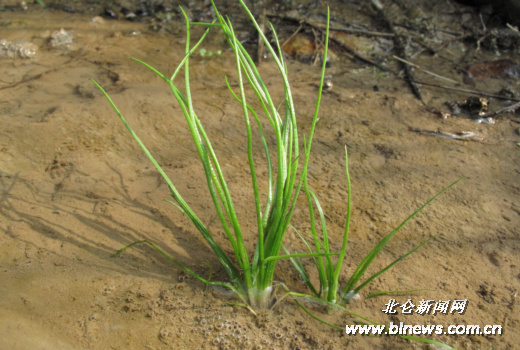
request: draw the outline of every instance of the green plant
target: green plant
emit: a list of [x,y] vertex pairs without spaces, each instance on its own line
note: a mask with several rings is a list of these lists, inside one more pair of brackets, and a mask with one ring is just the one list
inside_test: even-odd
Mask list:
[[[310,190],[306,178],[304,182],[304,188],[307,198],[310,215],[312,245],[295,229],[298,234],[310,252],[314,252],[317,256],[313,257],[314,265],[318,271],[319,281],[319,287],[315,286],[300,259],[296,257],[290,259],[302,277],[305,283],[316,297],[333,304],[345,305],[365,287],[376,278],[437,236],[432,236],[382,269],[373,274],[360,284],[359,282],[373,261],[394,235],[410,220],[418,214],[435,199],[464,178],[462,177],[443,189],[434,196],[408,217],[395,229],[383,238],[365,257],[359,264],[345,285],[340,288],[339,283],[340,274],[347,250],[351,212],[351,185],[348,167],[348,157],[346,152],[346,173],[348,192],[346,220],[341,248],[335,264],[331,259],[330,252],[330,245],[324,212],[316,195]],[[320,239],[317,228],[314,211],[314,205],[318,212],[322,234]],[[389,291],[385,293],[398,292],[396,291]],[[284,249],[288,255],[288,250]]]
[[[343,306],[368,283],[429,241],[429,239],[370,277],[360,285],[357,284],[374,259],[387,243],[407,222],[421,211],[439,195],[455,184],[458,180],[438,193],[387,236],[365,257],[344,287],[339,288],[339,277],[346,254],[351,210],[351,187],[348,169],[348,156],[345,152],[348,193],[347,217],[340,253],[332,252],[327,232],[324,213],[316,196],[309,187],[307,180],[307,171],[323,88],[326,60],[323,60],[317,101],[309,134],[303,143],[303,152],[300,154],[299,131],[286,67],[275,29],[271,26],[274,37],[275,47],[270,44],[244,2],[239,0],[271,54],[282,78],[284,93],[280,102],[274,100],[249,54],[237,39],[231,22],[220,14],[213,3],[219,23],[189,23],[185,12],[187,33],[185,56],[171,76],[165,75],[143,61],[135,59],[160,77],[169,87],[185,118],[206,176],[207,188],[222,227],[233,252],[231,256],[226,253],[182,196],[163,169],[132,129],[105,90],[94,81],[97,87],[101,90],[128,130],[167,183],[173,200],[168,202],[174,205],[188,218],[201,234],[215,254],[230,278],[231,282],[211,282],[211,272],[208,278],[202,277],[174,258],[168,255],[156,244],[146,240],[136,241],[117,251],[116,255],[137,244],[148,244],[192,275],[208,285],[219,285],[232,289],[250,310],[270,308],[273,302],[273,281],[276,262],[281,259],[290,259],[315,296],[291,292],[284,286],[288,296],[299,298],[310,298],[352,314],[364,322],[377,323],[347,310]],[[226,78],[227,87],[235,100],[241,104],[247,135],[247,151],[254,197],[257,229],[255,249],[249,252],[244,243],[244,237],[227,184],[216,153],[194,108],[190,86],[190,56],[195,52],[212,27],[217,27],[223,32],[234,55],[239,89],[235,92]],[[305,193],[310,214],[312,246],[295,228],[310,252],[299,254],[292,254],[283,247],[283,240],[288,229],[292,228],[291,221],[299,194],[302,189]],[[253,154],[253,124],[256,124],[268,171],[266,200],[262,203]],[[276,139],[274,149],[270,149],[264,135],[261,116],[246,99],[245,87],[250,87],[262,112],[273,131]],[[312,258],[319,273],[319,287],[315,287],[301,261],[302,256]],[[194,46],[190,48],[190,28],[193,24],[209,26],[206,32]],[[182,68],[185,75],[185,88],[183,92],[173,83]],[[323,58],[328,56],[329,13],[327,13],[327,27]],[[321,226],[322,237],[318,235],[314,208],[316,208]],[[295,299],[302,309],[316,319],[322,321]],[[413,337],[402,337],[440,345],[440,343]],[[331,257],[338,255],[335,264]]]
[[[329,237],[326,224],[325,215],[316,195],[310,189],[305,177],[304,182],[304,188],[307,198],[310,215],[312,245],[308,242],[302,234],[293,228],[310,252],[316,254],[313,258],[314,265],[318,271],[319,287],[315,286],[299,257],[290,257],[291,261],[314,296],[292,292],[286,289],[288,295],[295,297],[296,304],[309,315],[313,318],[335,329],[343,330],[343,327],[332,324],[317,316],[305,307],[298,299],[310,299],[321,303],[330,310],[340,310],[354,316],[358,324],[365,324],[382,325],[375,321],[347,310],[344,306],[372,281],[437,236],[437,235],[429,238],[382,269],[374,273],[362,283],[359,282],[373,261],[394,235],[408,222],[439,196],[465,177],[461,177],[440,191],[407,218],[395,229],[383,238],[365,257],[359,264],[343,287],[339,287],[339,278],[346,255],[348,242],[351,212],[351,185],[348,167],[348,154],[345,148],[346,175],[348,192],[346,220],[341,249],[334,263],[331,258]],[[437,341],[416,336],[396,335],[401,338],[431,344],[441,348],[454,350],[451,346]],[[383,294],[402,293],[409,293],[425,289],[416,289],[407,291],[382,291],[369,294],[367,298]],[[321,227],[321,237],[317,234],[314,205],[317,209]],[[288,250],[284,247],[285,254],[291,256]]]
[[[299,193],[306,175],[314,129],[318,120],[318,113],[325,73],[325,59],[322,66],[319,92],[310,133],[304,147],[304,155],[300,154],[300,147],[296,116],[288,76],[286,64],[273,27],[271,29],[275,38],[276,49],[270,44],[244,2],[240,2],[268,48],[281,75],[284,93],[281,103],[274,100],[249,54],[237,39],[231,22],[222,16],[213,4],[219,23],[205,24],[208,28],[200,40],[190,49],[190,24],[186,16],[187,35],[185,57],[171,76],[166,76],[146,63],[136,60],[150,69],[166,82],[183,113],[205,172],[208,190],[219,219],[234,254],[230,257],[215,240],[207,228],[180,194],[166,173],[134,132],[114,103],[100,85],[94,82],[106,97],[126,127],[167,183],[174,201],[169,201],[188,217],[209,245],[230,277],[232,283],[211,281],[200,276],[172,257],[167,257],[204,283],[225,286],[233,290],[250,309],[268,309],[273,303],[273,280],[276,263],[280,259],[323,256],[323,253],[310,253],[290,255],[281,255],[283,239],[289,227]],[[235,56],[239,90],[235,93],[226,79],[231,94],[241,104],[247,133],[247,149],[255,206],[257,226],[255,250],[250,254],[245,247],[243,234],[226,180],[215,151],[194,109],[190,85],[190,57],[204,39],[211,27],[221,28]],[[253,155],[253,137],[251,116],[256,123],[267,162],[268,172],[266,201],[262,204]],[[276,138],[275,150],[270,150],[265,139],[259,115],[246,100],[245,81],[249,84]],[[183,67],[185,76],[185,90],[183,94],[173,81]],[[123,248],[117,254],[138,243],[146,243],[167,256],[158,246],[148,241],[137,241]],[[276,163],[276,175],[274,169],[273,158]],[[328,52],[326,44],[324,58]]]

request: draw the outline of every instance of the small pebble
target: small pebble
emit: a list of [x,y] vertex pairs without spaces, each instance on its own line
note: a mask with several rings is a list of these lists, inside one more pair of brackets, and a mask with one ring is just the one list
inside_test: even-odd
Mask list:
[[105,20],[100,16],[96,16],[91,19],[91,21],[92,23],[103,24],[105,23]]
[[331,80],[326,80],[324,83],[324,89],[327,90],[332,90],[333,86],[333,84]]
[[52,32],[50,42],[52,47],[66,46],[72,43],[73,41],[74,36],[72,33],[65,31],[63,28],[58,31]]

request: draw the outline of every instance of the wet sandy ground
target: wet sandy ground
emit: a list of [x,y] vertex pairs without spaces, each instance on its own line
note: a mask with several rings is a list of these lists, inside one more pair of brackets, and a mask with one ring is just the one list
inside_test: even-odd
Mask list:
[[[183,118],[163,82],[129,57],[141,58],[163,72],[171,72],[180,61],[185,39],[181,28],[178,35],[151,33],[145,25],[121,21],[91,22],[92,16],[37,11],[0,13],[1,38],[11,41],[26,40],[39,48],[33,58],[0,58],[0,306],[0,343],[4,349],[224,349],[228,348],[275,349],[393,349],[426,348],[430,346],[389,337],[347,336],[313,320],[289,300],[255,317],[244,308],[228,305],[233,299],[225,290],[209,290],[147,246],[139,246],[114,259],[110,255],[134,240],[149,239],[202,275],[209,275],[208,263],[218,267],[216,259],[186,218],[162,199],[168,199],[168,189],[89,79],[100,81],[192,206],[221,242],[224,238],[205,190],[204,177]],[[499,117],[494,125],[477,124],[464,118],[439,118],[417,100],[403,81],[375,74],[371,68],[339,58],[329,71],[335,84],[332,91],[325,94],[311,161],[309,181],[326,211],[331,238],[339,247],[346,207],[344,148],[347,144],[353,190],[353,212],[348,260],[342,275],[345,280],[366,253],[386,234],[435,193],[464,174],[467,178],[443,195],[394,237],[372,268],[374,272],[434,234],[441,235],[370,285],[348,309],[383,323],[502,325],[502,336],[431,336],[459,349],[514,349],[520,340],[517,292],[520,287],[519,252],[520,179],[518,116]],[[209,58],[195,57],[191,65],[195,106],[220,155],[245,231],[255,232],[251,201],[243,121],[238,107],[225,88],[224,75],[234,75],[231,52]],[[417,305],[421,299],[444,300],[469,299],[465,315],[387,315],[381,311],[391,297],[364,298],[370,291],[430,289],[392,297],[402,304],[410,298]],[[293,62],[289,68],[301,130],[307,133],[314,104],[319,67]],[[461,141],[412,132],[409,127],[454,133],[462,131],[476,132],[483,141]],[[288,262],[280,262],[276,278],[296,291],[308,292]],[[447,99],[465,99],[467,95],[431,89],[424,92],[428,104],[440,106]],[[73,45],[53,48],[48,41],[51,33],[62,28],[75,35]],[[337,325],[353,324],[353,319],[344,313],[325,314],[316,307],[315,312]],[[281,93],[274,68],[267,60],[261,67],[275,92]],[[309,226],[303,200],[292,223],[304,232]],[[210,36],[206,48],[215,51],[222,48],[222,37]],[[288,247],[301,247],[295,234],[287,234]],[[224,271],[215,267],[213,280],[227,280]]]

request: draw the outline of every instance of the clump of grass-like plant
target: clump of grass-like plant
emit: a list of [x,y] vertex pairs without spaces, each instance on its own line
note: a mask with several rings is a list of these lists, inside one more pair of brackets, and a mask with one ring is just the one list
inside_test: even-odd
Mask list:
[[[261,37],[281,75],[284,93],[281,101],[274,100],[249,54],[237,38],[231,22],[220,14],[212,2],[219,23],[190,23],[209,27],[194,46],[190,47],[190,24],[185,13],[187,33],[185,56],[172,75],[166,75],[144,62],[134,59],[154,72],[168,85],[184,116],[203,168],[209,193],[221,224],[233,253],[229,255],[226,251],[214,238],[209,230],[182,196],[164,170],[133,130],[110,97],[100,85],[93,81],[103,93],[126,127],[166,182],[173,200],[168,202],[177,207],[191,222],[208,244],[229,276],[230,282],[212,281],[197,274],[181,262],[165,253],[158,245],[147,240],[136,241],[117,251],[116,255],[136,244],[148,244],[192,275],[207,285],[219,285],[232,289],[250,310],[270,308],[273,304],[273,282],[276,263],[281,259],[291,259],[314,296],[287,291],[286,296],[292,296],[305,312],[322,322],[327,323],[312,313],[299,302],[297,298],[308,298],[348,312],[364,322],[377,323],[362,316],[349,312],[343,306],[367,284],[428,242],[430,238],[359,284],[370,264],[393,236],[411,219],[442,193],[455,184],[458,180],[444,189],[428,201],[381,241],[361,262],[344,287],[339,287],[339,276],[346,256],[351,210],[351,188],[348,170],[348,158],[345,154],[348,186],[347,217],[340,253],[334,253],[329,240],[323,211],[317,198],[307,183],[307,172],[323,87],[328,46],[329,24],[329,13],[327,13],[327,25],[320,81],[316,105],[309,134],[300,153],[299,133],[287,69],[275,30],[271,27],[274,38],[274,48],[266,37],[243,1],[239,0]],[[244,241],[244,236],[226,180],[216,153],[195,110],[190,87],[190,56],[195,52],[213,26],[218,28],[225,36],[236,61],[238,92],[234,91],[226,78],[227,85],[233,98],[241,104],[247,135],[247,153],[255,206],[257,232],[255,249],[251,252],[247,250]],[[305,192],[310,214],[312,243],[310,243],[294,228],[310,251],[302,254],[291,254],[283,246],[283,240],[288,229],[293,228],[291,220],[300,191]],[[253,124],[257,128],[268,171],[266,200],[262,201],[254,159]],[[313,284],[300,258],[313,258],[319,277],[319,287]],[[271,150],[264,136],[261,117],[265,118],[275,136],[275,144]],[[245,90],[249,86],[262,110],[256,111],[247,100]],[[174,80],[184,68],[185,82],[184,91],[180,91]],[[441,343],[417,337],[401,336],[408,339],[449,347]],[[320,221],[322,236],[319,236],[316,222],[315,207]]]
[[[336,307],[357,317],[360,323],[377,323],[345,309],[344,305],[367,284],[428,242],[430,238],[360,284],[358,283],[374,259],[393,236],[411,219],[442,193],[455,184],[458,180],[438,193],[383,239],[361,262],[345,286],[339,287],[339,277],[346,254],[351,210],[351,192],[347,154],[346,161],[348,192],[347,217],[340,253],[334,253],[328,238],[324,213],[317,198],[307,183],[307,169],[309,162],[314,131],[317,123],[325,73],[326,59],[323,63],[316,105],[309,134],[300,153],[299,133],[294,105],[286,66],[275,30],[271,25],[275,46],[271,45],[245,4],[239,0],[271,54],[282,78],[284,93],[281,101],[274,100],[249,54],[236,37],[232,23],[221,15],[213,4],[219,23],[206,24],[195,23],[209,27],[194,46],[190,47],[190,24],[186,16],[187,35],[185,56],[171,76],[164,74],[141,60],[134,59],[154,72],[168,85],[184,116],[202,165],[206,179],[208,191],[233,254],[229,256],[194,211],[184,199],[164,170],[133,130],[110,97],[100,85],[94,82],[103,93],[128,130],[167,183],[173,201],[168,201],[179,209],[191,222],[208,244],[229,276],[230,282],[210,281],[211,277],[204,278],[176,259],[170,256],[156,244],[147,240],[136,241],[117,251],[116,255],[137,244],[148,244],[192,275],[207,285],[219,285],[232,289],[250,310],[266,309],[273,305],[273,282],[276,263],[281,259],[291,259],[314,296],[287,291],[286,296],[292,296],[300,307],[311,316],[335,328],[343,328],[327,323],[312,313],[299,302],[297,298],[310,298],[331,307]],[[244,243],[244,233],[240,225],[233,201],[216,153],[194,108],[190,86],[190,56],[195,52],[213,26],[223,32],[234,55],[237,67],[238,92],[233,91],[226,78],[227,85],[234,99],[241,103],[247,134],[247,153],[254,199],[257,228],[255,249],[249,253]],[[310,243],[294,228],[308,247],[309,253],[291,254],[283,247],[283,240],[288,229],[292,227],[291,220],[301,189],[306,194],[310,214],[312,243]],[[257,128],[268,171],[266,200],[262,203],[253,154],[253,124]],[[312,258],[318,270],[319,287],[314,286],[300,259],[304,257]],[[275,136],[275,146],[270,149],[264,136],[261,117],[265,117]],[[245,89],[249,86],[262,110],[260,114],[247,102]],[[184,91],[179,90],[174,80],[183,68],[185,76]],[[415,340],[450,348],[444,344],[419,337],[400,336],[407,339]],[[327,14],[327,26],[323,57],[327,57],[329,25],[329,14]],[[314,206],[317,210],[321,226],[322,238],[318,235]]]
[[[347,251],[351,213],[351,185],[348,167],[348,158],[347,151],[345,148],[345,155],[347,187],[347,208],[346,219],[341,248],[334,261],[331,257],[331,243],[329,239],[324,212],[317,197],[309,187],[305,177],[304,182],[304,188],[306,195],[310,214],[311,228],[310,234],[311,238],[311,244],[298,230],[294,229],[309,251],[316,254],[312,258],[318,273],[318,286],[313,283],[305,267],[298,256],[290,257],[291,261],[312,293],[312,296],[288,291],[288,295],[294,296],[297,304],[310,316],[319,321],[339,330],[344,328],[327,322],[307,309],[297,298],[304,298],[316,301],[320,303],[330,310],[341,310],[355,317],[358,324],[368,324],[381,325],[376,322],[356,313],[349,311],[344,307],[365,287],[376,278],[387,271],[399,262],[417,250],[437,236],[430,237],[380,270],[372,274],[361,283],[360,282],[370,265],[393,236],[401,230],[405,224],[418,214],[439,196],[464,178],[461,177],[443,189],[427,201],[380,241],[362,260],[344,285],[340,286],[339,280],[345,259]],[[454,350],[451,346],[437,341],[416,336],[402,335],[395,335],[401,338],[431,344],[442,348]],[[408,291],[386,291],[371,293],[370,296],[395,293],[410,293],[423,289],[415,289]],[[321,237],[318,232],[314,208],[315,206],[318,213]],[[284,252],[290,256],[288,251],[285,247]]]
[[[209,245],[230,277],[231,282],[213,282],[198,275],[174,258],[168,255],[154,243],[145,240],[134,242],[120,250],[117,254],[138,243],[147,243],[204,283],[224,286],[233,290],[250,309],[267,309],[273,304],[273,282],[276,263],[280,259],[321,256],[325,253],[310,253],[290,255],[283,255],[282,243],[290,224],[297,200],[306,175],[314,129],[317,122],[325,71],[325,58],[322,65],[319,93],[310,133],[302,155],[300,151],[299,134],[296,115],[285,61],[273,25],[271,29],[274,36],[275,48],[271,45],[244,2],[239,0],[259,33],[281,75],[284,93],[281,101],[274,100],[249,54],[237,38],[231,22],[220,14],[213,2],[218,23],[207,24],[195,23],[208,26],[204,35],[194,46],[190,48],[190,24],[186,16],[187,39],[184,58],[171,76],[163,74],[143,61],[135,60],[150,69],[167,84],[181,109],[194,142],[206,177],[207,187],[220,222],[233,252],[232,257],[217,243],[211,233],[184,199],[166,173],[129,125],[115,104],[101,86],[94,82],[106,97],[128,130],[167,183],[173,200],[169,202],[176,206],[194,225]],[[234,92],[226,79],[231,95],[241,104],[247,135],[247,152],[254,198],[257,228],[254,252],[248,252],[244,243],[244,236],[220,162],[194,107],[190,85],[190,58],[212,27],[217,27],[225,36],[235,58],[239,91]],[[268,169],[267,198],[262,204],[253,154],[253,127],[256,123]],[[262,127],[260,115],[264,115],[276,138],[275,146],[269,150]],[[246,99],[245,86],[249,86],[261,108],[261,114],[253,109]],[[182,92],[175,83],[175,77],[184,68],[185,88]],[[327,44],[325,44],[324,58],[327,54]],[[328,22],[326,39],[328,43]]]
[[[416,251],[435,237],[430,237],[380,270],[374,273],[360,283],[367,270],[374,260],[394,235],[400,231],[409,221],[424,209],[440,195],[463,179],[463,176],[440,191],[409,216],[396,228],[380,240],[380,242],[363,258],[344,286],[339,286],[339,279],[345,260],[348,243],[351,213],[351,184],[349,175],[347,149],[345,153],[347,188],[347,206],[346,219],[341,248],[334,262],[330,254],[331,249],[324,212],[317,197],[309,187],[306,179],[304,179],[304,189],[306,194],[310,216],[311,229],[310,233],[311,243],[299,231],[295,230],[310,252],[317,253],[313,258],[314,265],[318,272],[319,282],[317,286],[312,282],[306,269],[298,257],[292,257],[291,261],[314,296],[328,303],[343,306],[356,296],[365,287],[376,278],[387,271],[400,261]],[[318,212],[319,224],[316,223],[314,206]],[[321,226],[321,238],[318,232],[317,225]],[[402,291],[387,291],[386,293],[398,293]],[[288,255],[288,250],[284,249]]]

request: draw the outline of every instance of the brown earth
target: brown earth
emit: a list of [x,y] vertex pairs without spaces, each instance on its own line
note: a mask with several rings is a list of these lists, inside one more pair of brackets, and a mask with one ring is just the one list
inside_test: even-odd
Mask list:
[[[213,280],[228,280],[214,255],[185,217],[162,199],[168,199],[168,188],[89,79],[94,79],[105,87],[133,127],[186,198],[221,243],[225,242],[205,186],[205,179],[185,122],[166,85],[146,68],[128,58],[133,57],[144,60],[162,72],[172,72],[183,55],[185,39],[183,28],[176,35],[150,32],[144,24],[107,20],[92,22],[92,16],[31,9],[27,12],[0,12],[1,40],[32,42],[39,49],[33,58],[0,58],[0,297],[0,348],[5,349],[261,349],[389,349],[428,348],[432,346],[397,338],[350,336],[315,321],[288,299],[256,316],[243,307],[229,305],[235,300],[226,290],[208,289],[148,246],[136,246],[115,259],[110,256],[119,248],[136,240],[148,239],[205,277],[213,265]],[[518,116],[503,114],[494,125],[478,124],[467,118],[440,118],[414,97],[405,82],[346,59],[338,52],[329,72],[335,87],[324,95],[311,161],[309,181],[326,212],[332,243],[339,248],[345,218],[346,198],[344,147],[348,146],[353,208],[348,258],[341,277],[344,281],[378,241],[439,190],[463,175],[467,178],[441,196],[393,238],[370,269],[373,273],[432,235],[440,235],[364,289],[359,300],[348,305],[348,309],[384,324],[501,325],[503,334],[485,336],[441,335],[425,336],[461,349],[514,349],[520,341],[520,320],[516,296],[520,286],[519,231],[520,201],[520,157]],[[194,105],[216,148],[233,194],[249,247],[253,246],[255,227],[246,152],[246,136],[239,105],[229,96],[223,76],[233,76],[234,56],[225,50],[221,55],[191,60]],[[319,67],[290,61],[289,70],[302,135],[308,133],[317,91]],[[467,312],[443,315],[387,315],[381,311],[392,297],[402,304],[407,301],[468,299]],[[288,262],[279,262],[276,279],[298,292],[310,293]],[[464,100],[468,95],[423,88],[424,100],[440,109],[445,100]],[[458,140],[410,131],[410,127],[451,133],[470,131],[479,134],[474,140]],[[354,319],[343,312],[327,314],[314,305],[307,305],[318,315],[340,326],[354,324]],[[61,27],[75,36],[73,44],[53,48],[47,38]],[[261,67],[275,95],[282,93],[273,63],[267,59]],[[300,202],[292,223],[303,232],[310,227],[304,200]],[[422,288],[429,290],[365,299],[367,293],[383,290],[408,290]],[[226,49],[217,34],[208,37],[206,50]],[[302,248],[295,233],[288,232],[286,246]],[[502,78],[488,84],[517,87],[515,81]],[[263,160],[260,147],[256,153],[260,167]],[[448,66],[433,67],[448,72]]]

